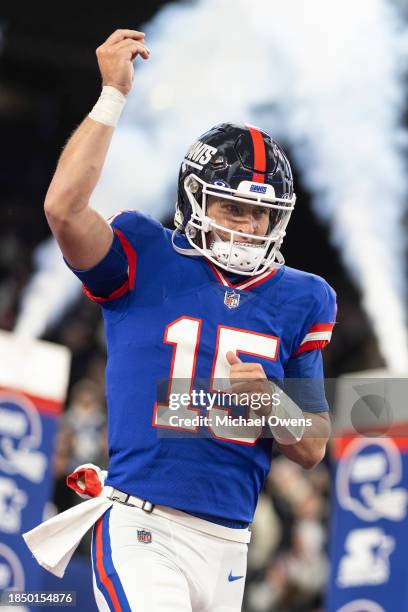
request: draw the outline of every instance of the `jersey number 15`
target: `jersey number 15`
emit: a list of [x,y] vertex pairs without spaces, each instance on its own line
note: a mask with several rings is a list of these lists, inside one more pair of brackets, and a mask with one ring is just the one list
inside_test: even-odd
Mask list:
[[[182,316],[166,326],[164,337],[164,342],[173,346],[173,353],[169,378],[167,403],[155,403],[152,426],[161,428],[197,432],[199,428],[195,425],[188,422],[201,413],[201,409],[179,404],[176,413],[169,405],[169,398],[191,393],[193,387],[202,323],[201,319]],[[279,338],[277,337],[227,326],[219,325],[217,331],[217,337],[210,382],[210,392],[225,391],[230,388],[229,374],[230,368],[226,355],[230,350],[236,354],[241,353],[276,361],[279,347]],[[262,432],[262,425],[244,426],[226,426],[220,423],[222,416],[231,412],[231,408],[213,407],[207,414],[211,422],[209,428],[212,436],[218,439],[248,445],[254,445]],[[175,419],[180,425],[174,424]],[[176,414],[176,419],[170,418]]]

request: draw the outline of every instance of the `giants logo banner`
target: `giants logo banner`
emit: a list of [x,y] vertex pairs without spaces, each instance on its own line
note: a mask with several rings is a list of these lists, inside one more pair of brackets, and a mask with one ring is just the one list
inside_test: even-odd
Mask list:
[[45,507],[52,493],[52,456],[58,419],[64,403],[68,382],[70,359],[69,351],[64,347],[41,341],[17,337],[6,332],[0,332],[0,592],[7,589],[26,590],[38,590],[42,588],[43,571],[33,559],[21,536],[23,532],[29,530],[44,520]]
[[[335,439],[332,446],[334,463],[332,486],[332,503],[330,545],[331,549],[331,572],[326,611],[331,612],[388,612],[408,609],[408,573],[406,557],[408,546],[408,441],[406,421],[406,388],[408,380],[387,379],[386,383],[371,382],[382,388],[382,402],[377,401],[379,396],[366,392],[364,386],[353,381],[350,387],[364,392],[354,404],[347,401],[351,416],[349,426],[343,429],[343,436]],[[349,409],[342,405],[342,415]],[[350,392],[343,389],[345,397]]]

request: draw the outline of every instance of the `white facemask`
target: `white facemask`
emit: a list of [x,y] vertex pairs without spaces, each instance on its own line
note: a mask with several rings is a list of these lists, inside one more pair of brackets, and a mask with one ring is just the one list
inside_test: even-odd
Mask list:
[[230,267],[231,271],[243,272],[249,272],[257,268],[264,255],[264,245],[259,245],[235,241],[231,245],[231,242],[222,240],[218,235],[214,233],[212,242],[209,246],[209,250],[212,254],[217,263]]
[[[269,269],[282,266],[285,260],[279,250],[297,197],[293,194],[289,199],[276,197],[272,186],[267,184],[268,194],[255,194],[251,192],[252,183],[248,181],[242,181],[237,189],[207,184],[196,175],[192,174],[184,180],[184,188],[192,209],[191,216],[185,228],[185,235],[192,248],[188,249],[180,247],[174,243],[177,230],[173,233],[172,242],[176,251],[184,255],[195,256],[203,255],[217,265],[227,271],[248,276],[262,273]],[[218,224],[206,214],[207,196],[216,196],[228,200],[260,206],[274,210],[283,212],[281,219],[266,236],[256,236],[228,228]],[[216,232],[221,232],[230,236],[229,240],[223,241]],[[176,214],[175,221],[178,226],[182,224],[182,218]],[[201,195],[200,202],[195,198],[201,185]],[[244,242],[236,241],[237,237],[241,238]]]

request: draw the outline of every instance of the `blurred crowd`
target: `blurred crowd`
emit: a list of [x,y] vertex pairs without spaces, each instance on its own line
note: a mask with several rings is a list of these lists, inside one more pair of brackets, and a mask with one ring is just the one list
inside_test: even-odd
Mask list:
[[248,557],[248,576],[245,606],[246,612],[322,612],[326,579],[328,575],[327,523],[328,519],[329,475],[328,463],[323,463],[311,471],[306,471],[283,456],[274,457],[266,486],[259,503],[252,528],[253,533]]

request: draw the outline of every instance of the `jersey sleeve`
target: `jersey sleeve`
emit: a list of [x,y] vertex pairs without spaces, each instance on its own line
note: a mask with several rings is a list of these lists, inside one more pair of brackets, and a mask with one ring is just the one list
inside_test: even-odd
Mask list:
[[285,369],[285,390],[300,408],[308,412],[322,412],[330,410],[328,404],[325,393],[322,352],[319,350],[309,350],[289,359]]
[[295,350],[285,365],[285,389],[288,394],[302,410],[309,412],[324,412],[329,410],[325,394],[322,350],[330,341],[335,322],[337,309],[335,292],[325,280],[317,276],[311,276],[307,287],[307,291],[302,294],[302,298],[308,306],[305,313],[301,327],[296,337]]
[[136,285],[137,264],[138,256],[153,237],[163,230],[162,224],[152,218],[137,211],[123,211],[115,215],[108,220],[113,230],[113,241],[110,249],[103,259],[93,267],[85,270],[78,270],[69,266],[73,273],[82,281],[84,294],[92,300],[101,304],[117,299],[134,290]]
[[314,281],[311,289],[311,300],[312,306],[307,315],[302,328],[295,351],[293,355],[295,357],[306,352],[324,348],[330,341],[335,323],[337,310],[336,297],[336,293],[328,283],[319,277],[313,277]]

